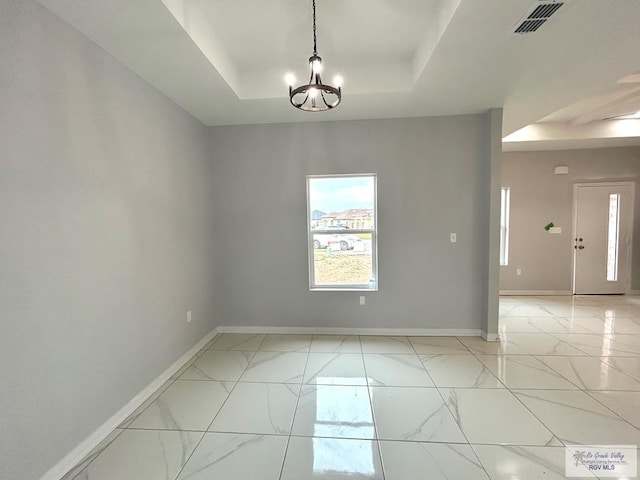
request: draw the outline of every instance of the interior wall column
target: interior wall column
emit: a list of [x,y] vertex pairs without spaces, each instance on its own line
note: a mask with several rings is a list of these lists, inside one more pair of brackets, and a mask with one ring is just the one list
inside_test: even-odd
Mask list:
[[486,116],[488,131],[488,154],[489,192],[489,230],[488,249],[486,257],[487,267],[486,298],[482,321],[482,337],[488,341],[499,341],[498,331],[499,313],[499,287],[500,267],[499,263],[500,245],[500,225],[502,161],[502,126],[503,112],[502,108],[488,110]]

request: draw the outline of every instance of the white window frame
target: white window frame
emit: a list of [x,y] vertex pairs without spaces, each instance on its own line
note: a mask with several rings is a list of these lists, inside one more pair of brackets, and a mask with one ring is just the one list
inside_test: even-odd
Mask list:
[[508,266],[509,252],[510,206],[510,187],[501,187],[501,204],[500,227],[500,266]]
[[[364,173],[360,174],[342,174],[306,175],[307,205],[307,231],[308,243],[307,248],[308,254],[309,276],[309,291],[378,291],[378,259],[377,254],[378,250],[377,243],[378,237],[377,214],[377,174],[373,173]],[[371,177],[373,180],[373,225],[372,229],[353,229],[345,230],[344,233],[352,234],[367,233],[372,235],[371,242],[372,276],[369,283],[365,284],[342,284],[338,285],[330,284],[315,284],[314,255],[313,234],[336,234],[336,230],[311,229],[311,218],[310,185],[311,179],[326,178],[348,178],[350,177]]]

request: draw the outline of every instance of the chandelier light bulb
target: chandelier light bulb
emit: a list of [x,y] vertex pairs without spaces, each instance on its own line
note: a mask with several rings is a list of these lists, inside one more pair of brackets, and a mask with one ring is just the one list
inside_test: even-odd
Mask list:
[[285,81],[288,86],[293,86],[295,83],[295,77],[293,73],[290,72],[285,75]]
[[312,69],[313,73],[321,73],[322,71],[322,62],[319,60],[316,60],[312,61]]
[[308,93],[311,98],[316,98],[317,94],[318,94],[318,90],[315,88],[311,88]]
[[336,75],[333,80],[334,85],[337,87],[342,87],[343,83],[343,77],[340,75]]

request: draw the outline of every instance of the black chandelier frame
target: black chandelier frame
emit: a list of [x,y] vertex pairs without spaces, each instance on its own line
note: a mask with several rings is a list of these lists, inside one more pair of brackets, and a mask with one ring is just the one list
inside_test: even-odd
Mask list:
[[341,101],[342,94],[341,90],[341,86],[335,87],[331,85],[322,83],[321,75],[322,63],[322,58],[318,55],[317,50],[316,19],[316,1],[312,0],[313,18],[313,55],[309,58],[310,72],[309,83],[297,87],[289,86],[289,93],[290,103],[295,107],[301,110],[314,112],[329,110],[335,108]]

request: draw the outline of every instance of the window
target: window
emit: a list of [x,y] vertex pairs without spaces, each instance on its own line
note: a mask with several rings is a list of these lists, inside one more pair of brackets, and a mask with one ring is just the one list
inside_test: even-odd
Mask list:
[[619,214],[620,198],[620,194],[610,194],[609,201],[608,228],[607,255],[607,281],[618,281],[618,257],[619,235],[619,228],[620,218]]
[[504,266],[508,265],[509,241],[509,225],[510,203],[510,187],[501,187],[501,204],[500,227],[500,265]]
[[378,279],[377,272],[376,174],[361,174],[359,175],[341,175],[307,176],[307,195],[308,241],[310,286],[310,290],[377,290]]

